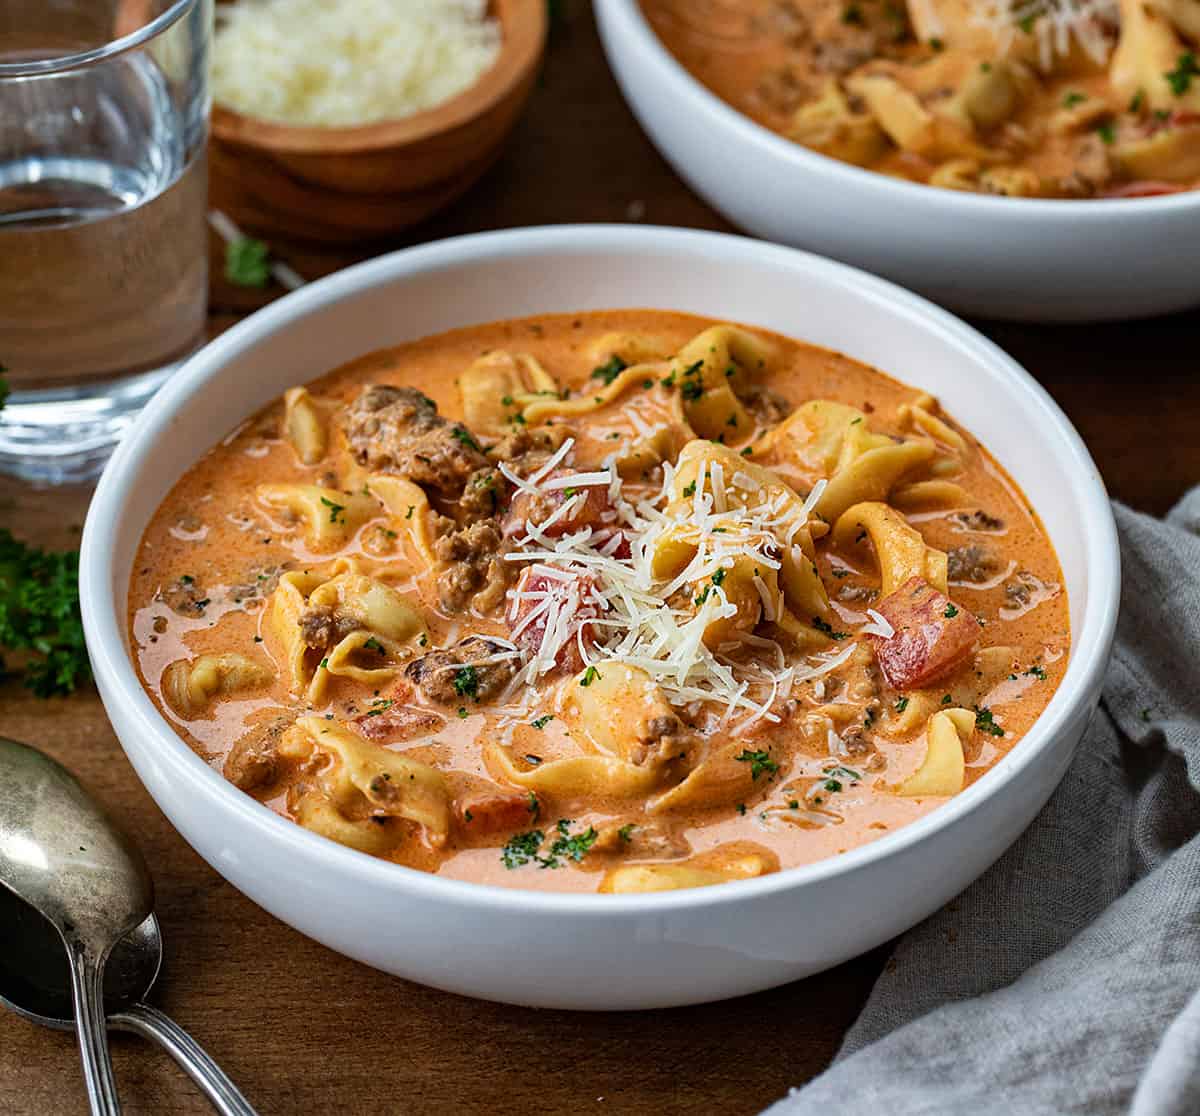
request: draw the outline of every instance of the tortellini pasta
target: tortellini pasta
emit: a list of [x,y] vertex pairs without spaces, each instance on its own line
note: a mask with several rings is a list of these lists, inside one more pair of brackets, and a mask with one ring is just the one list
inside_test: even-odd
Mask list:
[[534,357],[524,353],[513,354],[505,350],[495,350],[478,357],[461,375],[459,381],[465,423],[471,430],[494,435],[505,431],[525,406],[546,397],[557,399],[561,396],[558,384]]
[[[283,736],[279,753],[289,761],[304,762],[318,752],[328,760],[328,766],[316,773],[324,801],[312,799],[312,790],[301,793],[297,820],[332,840],[366,851],[378,851],[380,819],[399,818],[417,824],[428,842],[435,847],[445,844],[451,829],[450,789],[443,775],[434,768],[362,739],[343,725],[315,717],[303,717]],[[392,844],[397,835],[388,833]]]
[[275,677],[270,669],[237,653],[203,654],[194,660],[181,660],[168,665],[161,680],[162,691],[168,703],[181,716],[191,718],[201,715],[218,695],[225,697],[262,688]]
[[964,743],[975,730],[976,715],[968,709],[950,708],[935,713],[929,720],[926,733],[927,748],[925,757],[919,769],[896,788],[898,794],[909,797],[953,795],[959,792],[963,786],[965,775]]
[[919,532],[888,504],[872,501],[854,505],[845,511],[835,524],[832,538],[835,545],[847,551],[869,539],[881,577],[880,596],[885,598],[912,577],[921,577],[942,593],[947,592],[947,557],[945,553],[929,546]]
[[309,543],[316,550],[326,551],[344,546],[362,525],[380,514],[380,503],[367,493],[359,492],[348,493],[312,484],[264,484],[257,487],[258,501],[270,512],[281,517],[290,517],[303,523]]
[[661,779],[661,772],[654,766],[638,765],[607,755],[578,755],[546,761],[532,767],[519,767],[510,748],[497,742],[489,742],[484,747],[484,755],[488,768],[497,778],[535,793],[563,799],[598,797],[617,799],[631,799],[643,797],[654,789]]
[[679,863],[631,864],[610,869],[602,880],[599,890],[606,893],[627,893],[650,892],[708,886],[733,880],[747,879],[769,874],[779,869],[778,856],[770,850],[753,842],[739,841],[722,845],[704,854]]
[[306,466],[316,465],[324,458],[328,450],[329,438],[327,419],[318,403],[305,387],[296,387],[286,392],[284,396],[285,411],[284,431],[299,461]]
[[354,562],[340,559],[327,569],[284,573],[272,597],[267,619],[269,627],[289,669],[293,688],[317,705],[325,700],[330,677],[343,677],[375,688],[394,678],[399,667],[419,641],[428,638],[424,618],[400,593],[384,582],[361,573]]

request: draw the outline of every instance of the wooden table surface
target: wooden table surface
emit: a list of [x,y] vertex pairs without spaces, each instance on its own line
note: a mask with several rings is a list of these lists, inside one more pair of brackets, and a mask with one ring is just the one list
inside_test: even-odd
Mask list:
[[[511,1008],[443,994],[379,974],[311,942],[256,908],[199,859],[166,822],[125,761],[93,690],[50,701],[31,698],[14,681],[0,685],[0,733],[38,744],[74,769],[127,824],[147,854],[156,882],[168,958],[155,1000],[200,1038],[263,1114],[510,1113],[752,1113],[823,1069],[861,1006],[886,955],[885,949],[798,984],[723,1004],[639,1014],[585,1015]],[[452,209],[397,241],[353,253],[275,246],[307,279],[392,247],[478,230],[543,223],[635,220],[718,229],[730,227],[682,184],[654,151],[623,104],[601,54],[589,9],[582,0],[569,0],[551,43],[545,74],[507,152],[481,183]],[[1140,323],[1066,328],[979,324],[1045,384],[1086,438],[1113,496],[1150,513],[1163,513],[1200,474],[1200,384],[1193,349],[1200,314]],[[47,1116],[84,1111],[84,1096],[73,1041],[0,1012],[0,1109],[12,1116]],[[207,1113],[203,1100],[165,1057],[132,1038],[114,1041],[117,1073],[128,1113]],[[87,492],[41,493],[0,482],[0,523],[44,546],[74,545],[86,507]],[[215,244],[211,326],[216,333],[271,296],[227,286]]]

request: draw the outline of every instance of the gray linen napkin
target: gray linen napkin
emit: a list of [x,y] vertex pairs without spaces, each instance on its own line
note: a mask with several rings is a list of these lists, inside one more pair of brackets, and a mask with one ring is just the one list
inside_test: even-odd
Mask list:
[[1191,492],[1162,522],[1115,505],[1123,562],[1122,602],[1116,647],[1097,713],[1063,782],[1034,823],[997,864],[949,905],[902,938],[831,1068],[770,1108],[770,1116],[860,1114],[1052,1114],[1195,1116],[1200,1112],[1200,487]]

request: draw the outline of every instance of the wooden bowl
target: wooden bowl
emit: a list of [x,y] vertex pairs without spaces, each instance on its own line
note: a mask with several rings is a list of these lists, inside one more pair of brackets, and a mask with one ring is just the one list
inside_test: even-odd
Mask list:
[[545,45],[548,21],[546,0],[492,0],[492,11],[502,26],[503,42],[497,61],[473,86],[447,102],[407,117],[354,127],[291,126],[248,117],[213,103],[210,148],[210,205],[225,212],[246,230],[262,235],[340,243],[388,235],[424,219],[462,195],[497,158],[532,89]]

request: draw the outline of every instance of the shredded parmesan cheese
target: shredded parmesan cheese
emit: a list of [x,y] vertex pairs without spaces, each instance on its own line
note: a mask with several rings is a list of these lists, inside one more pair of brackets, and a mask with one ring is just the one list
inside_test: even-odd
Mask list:
[[859,629],[860,634],[876,635],[884,639],[891,639],[895,634],[895,629],[887,619],[875,609],[868,608],[867,613],[870,618],[870,622]]
[[488,0],[240,0],[235,4],[219,4],[212,54],[212,87],[216,101],[248,116],[295,125],[346,126],[402,118],[443,103],[469,88],[494,64],[500,52],[501,30],[496,20],[487,18]]
[[[507,561],[528,563],[528,573],[509,594],[509,622],[521,617],[511,634],[515,637],[536,625],[542,639],[518,678],[530,685],[554,669],[561,653],[572,643],[585,667],[614,659],[646,671],[673,706],[686,710],[710,704],[721,710],[720,724],[740,734],[760,721],[779,722],[775,706],[789,698],[795,685],[832,672],[848,660],[855,645],[789,667],[778,643],[745,632],[713,653],[704,643],[705,632],[714,621],[737,616],[738,608],[727,597],[717,573],[732,568],[738,558],[750,557],[761,569],[780,569],[780,553],[807,522],[808,512],[785,498],[762,501],[749,509],[731,498],[721,464],[702,461],[687,504],[672,505],[673,469],[666,465],[663,486],[651,499],[628,500],[613,461],[604,470],[547,476],[566,462],[571,445],[568,441],[548,464],[527,478],[513,480],[524,491],[540,493],[606,485],[616,517],[626,531],[587,527],[555,537],[547,533],[572,500],[564,501],[543,523],[525,522],[525,533],[504,556]],[[667,534],[695,549],[686,567],[670,578],[656,578],[652,570],[657,546]],[[761,575],[752,579],[761,600],[763,619],[777,620],[777,605]],[[771,652],[768,661],[736,655],[742,644]],[[733,487],[747,492],[747,475],[739,470],[731,480]],[[689,604],[681,606],[676,595],[687,586]],[[818,484],[804,507],[810,508],[821,495]],[[629,557],[615,556],[627,538]]]
[[1114,29],[1119,26],[1120,14],[1118,0],[984,0],[976,7],[975,20],[993,32],[1002,51],[1007,52],[1019,35],[1033,34],[1037,40],[1039,65],[1045,70],[1051,69],[1054,57],[1068,55],[1073,40],[1099,65],[1106,62],[1115,40]]

